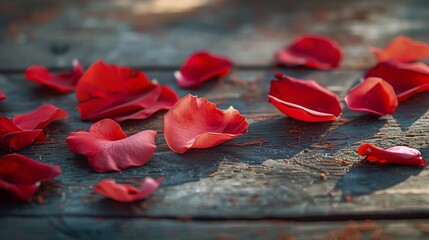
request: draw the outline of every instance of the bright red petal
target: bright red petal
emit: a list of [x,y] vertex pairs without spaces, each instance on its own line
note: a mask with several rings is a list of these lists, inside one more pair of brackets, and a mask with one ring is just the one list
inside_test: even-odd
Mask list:
[[378,115],[392,115],[398,105],[398,101],[394,90],[392,86],[381,78],[372,77],[366,79],[358,85],[350,90],[348,94],[345,98],[345,101],[348,107],[352,110],[363,112],[366,112]]
[[151,159],[156,147],[154,143],[156,131],[148,130],[140,132],[129,137],[123,132],[119,124],[110,119],[104,119],[90,126],[89,132],[81,131],[73,132],[67,137],[66,141],[71,151],[76,154],[81,154],[86,156],[90,165],[95,172],[119,171],[134,166],[142,166]]
[[0,117],[0,148],[8,152],[9,152],[21,149],[31,144],[36,141],[41,142],[45,141],[45,137],[42,129],[30,130],[24,130],[15,125],[11,120],[5,117]]
[[271,81],[271,86],[268,98],[269,101],[283,113],[292,118],[303,121],[310,122],[318,122],[333,121],[341,114],[342,110],[338,96],[326,89],[322,87],[313,80],[301,80],[286,76],[284,76],[280,79]]
[[[129,68],[112,65],[105,65],[102,61],[98,61],[89,68],[82,77],[78,84],[77,91],[77,96],[79,103],[79,110],[81,114],[81,119],[86,120],[96,120],[104,118],[111,118],[117,121],[123,121],[129,119],[141,119],[148,118],[157,111],[164,109],[169,109],[178,99],[177,95],[171,89],[169,98],[175,98],[175,102],[157,101],[164,98],[159,97],[163,94],[164,86],[150,82],[144,73]],[[142,111],[146,114],[137,114]]]
[[215,104],[210,102],[204,98],[198,98],[189,94],[176,103],[164,117],[164,133],[167,144],[175,153],[183,153],[192,148],[209,148],[220,144],[224,142],[237,137],[242,134],[247,132],[248,124],[245,117],[232,107],[226,110],[217,109]]
[[205,82],[211,79],[216,78],[222,77],[228,74],[231,70],[232,62],[229,58],[222,56],[214,54],[208,51],[200,51],[194,53],[186,60],[184,64],[179,71],[175,72],[176,81],[180,87],[185,88],[195,89],[201,86]]
[[279,50],[275,54],[275,56],[277,63],[287,66],[304,66],[317,69],[326,70],[335,68],[339,66],[343,55],[340,45],[332,39],[324,36],[310,35],[304,35],[287,47]]
[[39,187],[41,181],[51,181],[57,176],[61,174],[61,168],[57,166],[40,163],[34,160],[18,154],[10,154],[0,158],[0,188],[9,191],[13,193],[22,200],[27,200],[32,197]]
[[397,146],[386,149],[383,149],[367,143],[361,145],[358,150],[358,154],[361,156],[365,156],[365,160],[378,163],[385,164],[407,165],[410,166],[426,166],[426,162],[419,151],[413,148],[402,146]]
[[6,96],[0,88],[0,101],[6,99]]
[[13,120],[16,125],[23,129],[42,129],[44,128],[54,121],[59,120],[57,119],[65,118],[69,117],[68,113],[61,109],[53,105],[49,104],[45,104],[33,111],[25,114],[16,115]]
[[366,73],[365,78],[373,77],[377,77],[381,78],[390,84],[394,89],[399,101],[405,100],[417,93],[429,90],[429,66],[423,63],[409,63],[387,62],[383,62],[371,69]]
[[125,184],[120,184],[116,183],[114,179],[102,179],[95,187],[95,192],[107,197],[111,199],[119,202],[128,203],[140,200],[146,199],[156,191],[163,180],[163,178],[154,179],[150,177],[146,177],[143,182],[140,183],[140,187],[138,188]]
[[384,49],[380,49],[373,47],[369,48],[377,57],[379,62],[393,61],[402,62],[413,62],[425,58],[429,57],[429,44],[422,42],[414,41],[407,37],[401,35],[392,40]]
[[49,70],[42,66],[31,66],[27,69],[25,73],[25,77],[29,80],[39,83],[43,85],[51,88],[63,93],[67,93],[75,90],[77,84],[84,72],[84,70],[82,66],[77,60],[73,62],[73,70],[69,72],[65,72],[57,74],[52,74]]

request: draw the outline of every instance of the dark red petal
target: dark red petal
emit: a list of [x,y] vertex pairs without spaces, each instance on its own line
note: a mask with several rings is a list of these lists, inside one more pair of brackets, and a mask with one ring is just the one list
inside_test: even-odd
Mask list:
[[43,85],[51,88],[63,93],[67,93],[75,90],[77,84],[84,72],[84,70],[82,66],[77,60],[73,62],[73,70],[69,72],[65,72],[57,74],[52,74],[49,70],[42,66],[31,66],[27,69],[25,73],[25,77],[29,80],[39,83]]
[[18,154],[10,154],[0,158],[0,188],[4,189],[13,193],[22,200],[27,200],[32,197],[39,187],[40,182],[53,180],[57,176],[61,174],[61,168],[58,166],[44,164]]
[[285,76],[280,80],[275,80],[271,81],[271,86],[268,98],[270,102],[282,112],[288,116],[295,119],[308,122],[316,122],[333,121],[341,114],[342,110],[338,96],[326,89],[322,87],[313,80],[301,80],[286,76]]
[[0,88],[0,101],[6,99],[6,96]]
[[200,51],[194,53],[186,60],[184,64],[179,70],[175,72],[176,81],[180,87],[187,88],[195,89],[201,86],[205,82],[211,79],[216,78],[222,77],[226,75],[230,72],[232,64],[231,60],[225,56],[217,55],[208,51]]
[[33,130],[25,130],[21,129],[17,126],[9,119],[5,117],[0,117],[0,148],[8,152],[18,150],[23,148],[31,144],[35,141],[44,142],[45,138],[43,130],[39,129]]
[[245,117],[232,107],[226,110],[221,110],[217,108],[215,104],[210,102],[204,98],[198,98],[189,94],[176,103],[164,116],[164,133],[167,144],[175,153],[183,153],[192,148],[209,148],[220,144],[224,142],[237,137],[242,134],[247,132],[248,124]]
[[405,100],[417,93],[429,90],[429,66],[423,63],[409,63],[387,62],[383,62],[371,69],[366,73],[365,78],[373,77],[377,77],[381,78],[390,84],[394,89],[399,101]]
[[275,53],[275,56],[277,63],[287,66],[304,66],[317,69],[326,70],[335,68],[339,66],[343,55],[340,45],[332,39],[324,36],[310,35],[304,35],[287,47],[279,50]]
[[379,62],[393,61],[402,62],[413,62],[425,58],[429,57],[429,44],[423,42],[415,41],[407,37],[400,35],[391,41],[384,49],[380,49],[373,47],[369,48],[377,57]]
[[114,179],[102,179],[95,187],[95,192],[100,194],[111,199],[119,202],[128,203],[140,200],[146,199],[156,191],[163,180],[163,178],[154,179],[150,177],[146,177],[143,182],[140,183],[140,187],[136,188],[127,184],[120,184],[116,183]]
[[392,86],[380,78],[372,77],[366,79],[358,85],[350,90],[348,94],[345,98],[345,101],[348,107],[352,110],[370,113],[378,115],[392,115],[398,105],[398,101],[394,90]]
[[19,127],[23,129],[42,129],[44,128],[54,121],[59,120],[57,119],[65,118],[69,117],[68,113],[61,109],[53,105],[49,104],[45,104],[33,111],[25,114],[16,115],[12,121]]
[[86,156],[90,165],[95,172],[119,171],[134,166],[142,166],[151,159],[156,147],[154,143],[156,131],[148,130],[140,132],[129,137],[126,137],[119,124],[110,119],[104,119],[90,126],[89,132],[81,131],[71,133],[66,139],[66,141],[71,151],[76,154],[81,154]]
[[[170,108],[178,100],[177,95],[171,90],[172,94],[170,97],[176,98],[174,103],[168,102],[157,101],[164,98],[159,97],[163,94],[164,86],[150,82],[144,73],[124,67],[120,67],[113,65],[105,65],[102,61],[98,61],[89,68],[82,77],[78,84],[77,91],[77,96],[79,103],[79,110],[81,114],[81,119],[86,120],[96,120],[108,117],[118,121],[122,121],[130,118],[135,119],[143,119],[149,117],[158,110]],[[142,111],[146,114],[137,114]]]
[[426,166],[426,162],[419,151],[416,149],[403,146],[397,146],[386,149],[383,149],[373,145],[365,143],[360,146],[358,150],[358,155],[365,156],[365,160],[378,163],[385,164],[407,165],[410,166]]

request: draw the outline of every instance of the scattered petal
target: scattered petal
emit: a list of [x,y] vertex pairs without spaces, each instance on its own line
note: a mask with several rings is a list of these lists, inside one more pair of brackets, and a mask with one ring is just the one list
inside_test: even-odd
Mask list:
[[42,128],[44,128],[54,121],[63,118],[68,117],[68,114],[63,110],[49,104],[46,104],[29,113],[18,115],[12,120],[4,116],[0,117],[0,148],[1,148],[8,152],[21,149],[35,142],[44,142],[46,139]]
[[377,77],[381,78],[390,84],[394,89],[399,101],[400,102],[405,100],[417,93],[429,90],[429,66],[423,63],[409,63],[387,62],[383,62],[371,69],[366,73],[365,78],[373,77]]
[[163,178],[154,179],[150,177],[146,177],[143,182],[140,183],[140,187],[136,188],[127,184],[120,184],[116,183],[114,179],[102,179],[95,187],[95,192],[116,201],[124,203],[128,203],[140,200],[146,199],[156,191],[163,180]]
[[416,149],[403,146],[397,146],[386,149],[383,149],[373,145],[366,143],[360,146],[357,153],[361,156],[365,156],[366,161],[384,164],[406,165],[409,166],[426,166],[426,162],[419,151]]
[[156,148],[155,141],[156,131],[150,130],[143,131],[128,137],[125,134],[118,123],[110,119],[103,119],[90,127],[88,132],[83,131],[73,132],[65,139],[71,151],[76,154],[81,154],[87,157],[89,164],[93,170],[97,172],[118,171],[134,166],[141,166],[150,160]]
[[332,39],[324,36],[310,35],[304,35],[287,47],[279,50],[275,53],[276,63],[291,67],[298,66],[304,66],[317,69],[326,70],[335,68],[339,66],[343,55],[340,45]]
[[422,42],[414,41],[410,38],[401,35],[392,40],[384,49],[380,49],[373,47],[369,48],[377,57],[379,62],[393,61],[402,62],[413,62],[425,58],[429,57],[429,44]]
[[349,109],[356,111],[365,112],[378,115],[392,115],[398,105],[398,101],[394,90],[392,86],[381,78],[371,77],[366,79],[358,85],[350,90],[348,94],[345,98],[345,101]]
[[9,154],[0,158],[0,188],[11,192],[17,196],[20,199],[24,201],[29,200],[39,188],[41,182],[46,181],[51,181],[57,176],[61,174],[61,170],[60,166],[43,164],[34,160],[18,154]]
[[188,94],[176,103],[164,117],[164,133],[167,144],[174,152],[181,154],[192,148],[209,148],[235,138],[242,134],[247,132],[248,124],[245,117],[232,107],[226,110],[221,110],[217,108],[215,104],[210,102],[205,98],[200,98]]
[[195,89],[201,86],[202,84],[211,79],[222,77],[228,74],[231,70],[232,62],[229,58],[222,56],[214,54],[208,51],[200,51],[192,54],[185,62],[183,66],[179,70],[175,72],[175,77],[177,82],[180,87],[185,88]]
[[166,109],[167,111],[179,99],[176,93],[171,89],[165,86],[150,82],[143,72],[113,65],[107,65],[101,61],[98,61],[89,68],[82,77],[77,86],[77,96],[79,103],[78,107],[83,120],[96,120],[106,118],[110,118],[116,121],[123,121],[129,119],[144,119],[149,117],[157,111]]
[[29,80],[36,82],[53,89],[58,91],[62,93],[67,93],[75,90],[78,82],[84,72],[82,65],[76,60],[73,63],[73,70],[69,72],[64,72],[57,74],[52,74],[49,70],[42,66],[31,66],[27,69],[25,73],[25,77]]
[[268,98],[269,102],[270,102],[283,113],[292,118],[303,121],[310,122],[318,122],[333,121],[340,115],[342,111],[339,99],[337,95],[321,86],[313,80],[301,80],[286,76],[282,76],[280,79],[271,81],[271,86]]
[[6,99],[6,96],[0,88],[0,101]]

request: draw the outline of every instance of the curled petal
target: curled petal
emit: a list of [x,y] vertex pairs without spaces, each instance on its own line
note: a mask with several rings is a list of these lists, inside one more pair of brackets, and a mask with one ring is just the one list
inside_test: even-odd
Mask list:
[[42,66],[31,66],[27,69],[25,73],[25,77],[29,80],[36,82],[53,89],[58,91],[62,93],[67,93],[75,90],[77,84],[84,72],[82,65],[76,60],[73,63],[73,70],[69,72],[65,72],[57,74],[52,74],[49,70]]
[[215,104],[210,102],[204,98],[200,98],[188,94],[176,103],[164,116],[164,133],[167,144],[174,152],[181,154],[192,148],[209,148],[220,144],[224,142],[237,137],[242,134],[247,132],[248,124],[245,117],[232,107],[226,110],[221,110],[217,108]]
[[365,156],[365,160],[378,163],[385,164],[391,164],[413,166],[426,166],[426,162],[419,151],[416,149],[403,146],[397,146],[386,149],[383,149],[373,145],[365,143],[360,146],[357,152],[361,156]]
[[358,85],[350,90],[348,94],[345,98],[345,101],[348,107],[352,110],[370,113],[378,115],[392,115],[398,105],[398,101],[393,87],[382,79],[374,77],[371,77],[366,79]]
[[429,57],[429,44],[423,42],[415,41],[407,37],[400,35],[391,41],[384,49],[380,49],[373,47],[369,48],[377,57],[379,62],[393,61],[402,62],[413,62],[425,58]]
[[96,120],[108,117],[117,121],[123,121],[129,119],[142,119],[147,118],[159,110],[168,109],[178,100],[177,94],[171,89],[165,90],[165,86],[150,82],[143,72],[133,70],[129,68],[112,65],[107,65],[101,61],[98,61],[89,68],[82,77],[77,86],[77,96],[79,103],[78,107],[83,120]]
[[6,99],[6,96],[0,88],[0,101]]
[[199,87],[205,82],[211,79],[216,78],[222,77],[228,74],[231,70],[232,62],[229,58],[222,56],[214,54],[208,51],[200,51],[194,53],[187,59],[182,67],[177,71],[175,73],[176,80],[179,86],[183,88],[189,88],[194,89]]
[[310,35],[304,35],[287,47],[279,50],[275,53],[275,58],[277,63],[287,66],[304,66],[317,69],[326,70],[335,68],[339,66],[343,55],[340,45],[332,39],[324,36]]
[[271,86],[268,98],[269,101],[283,113],[292,118],[303,121],[310,122],[318,122],[333,121],[341,114],[342,110],[338,96],[321,86],[313,80],[301,80],[286,76],[279,76],[280,79],[271,81]]
[[69,117],[68,113],[61,109],[53,105],[49,104],[45,104],[31,112],[24,114],[16,115],[13,120],[16,125],[23,129],[42,129],[44,128],[54,121],[63,118],[67,118]]
[[429,66],[423,63],[409,63],[387,62],[383,62],[369,70],[366,74],[364,78],[375,77],[381,78],[390,84],[394,89],[399,102],[407,99],[413,95],[417,93],[429,90]]
[[34,160],[18,154],[10,154],[0,158],[0,188],[9,191],[13,193],[22,200],[27,200],[32,197],[39,187],[41,182],[46,181],[51,181],[57,176],[61,174],[61,169],[59,166],[43,164]]
[[154,143],[156,131],[148,130],[140,132],[129,137],[123,132],[119,124],[110,119],[104,119],[91,126],[88,132],[83,131],[73,132],[65,139],[71,151],[76,154],[81,154],[87,157],[89,163],[93,170],[97,172],[118,171],[134,166],[142,166],[151,159],[156,147]]
[[140,200],[146,199],[156,191],[163,180],[163,178],[154,179],[150,177],[146,177],[143,182],[140,183],[140,187],[136,188],[127,184],[120,184],[116,183],[114,179],[102,179],[95,187],[95,192],[116,201],[124,203],[128,203]]

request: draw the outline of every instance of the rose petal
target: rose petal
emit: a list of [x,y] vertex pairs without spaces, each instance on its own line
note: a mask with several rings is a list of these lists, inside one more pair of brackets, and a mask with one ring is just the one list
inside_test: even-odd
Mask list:
[[34,160],[18,154],[10,154],[0,158],[0,188],[9,191],[13,193],[22,200],[27,200],[32,197],[39,187],[41,182],[46,181],[51,181],[57,176],[61,174],[61,170],[60,166],[43,164]]
[[279,76],[279,80],[275,80],[271,81],[271,86],[268,98],[269,102],[270,102],[283,113],[292,118],[303,121],[310,122],[316,122],[333,121],[341,114],[342,110],[338,96],[321,86],[313,80],[301,80],[286,76]]
[[6,96],[0,88],[0,101],[6,99]]
[[277,63],[287,66],[304,66],[317,69],[326,70],[335,68],[339,66],[343,55],[340,45],[332,39],[324,36],[310,35],[304,35],[287,47],[279,50],[275,53],[275,56]]
[[53,105],[49,104],[45,104],[31,112],[24,114],[16,115],[13,120],[16,125],[23,129],[42,129],[44,128],[54,121],[63,118],[67,118],[69,117],[68,113],[61,109]]
[[148,130],[140,132],[129,137],[123,132],[119,124],[110,119],[104,119],[90,126],[89,132],[81,131],[71,133],[66,139],[66,141],[71,151],[76,154],[81,154],[86,156],[92,169],[97,172],[118,171],[134,166],[142,166],[151,159],[156,147],[154,143],[156,131]]
[[154,193],[162,182],[163,178],[154,179],[150,177],[146,177],[143,182],[140,183],[140,187],[136,188],[127,184],[120,184],[116,183],[114,179],[102,179],[95,187],[95,192],[100,194],[111,199],[119,202],[128,203],[136,201],[145,199]]
[[232,107],[226,110],[217,109],[215,104],[210,102],[204,98],[200,98],[188,94],[176,103],[164,116],[164,133],[167,144],[176,153],[183,153],[192,148],[209,148],[220,144],[224,142],[237,137],[242,134],[247,132],[248,124],[245,117]]
[[423,43],[425,42],[414,41],[410,38],[401,35],[392,40],[384,49],[380,49],[373,47],[369,48],[377,57],[379,62],[393,61],[402,62],[413,62],[425,58],[429,57],[429,44]]
[[226,75],[231,71],[232,61],[227,57],[214,54],[208,51],[200,51],[194,53],[186,60],[184,64],[179,70],[175,72],[175,77],[177,82],[180,87],[185,88],[195,89],[199,87],[204,83],[210,79],[222,77]]
[[419,151],[416,149],[403,146],[397,146],[386,149],[383,149],[373,145],[365,143],[360,146],[357,153],[361,156],[365,156],[365,160],[382,164],[391,164],[413,166],[425,166],[426,162]]
[[57,74],[52,74],[49,70],[42,66],[31,66],[27,69],[25,73],[25,77],[29,80],[36,82],[53,89],[58,91],[62,93],[67,93],[75,90],[77,84],[84,72],[82,65],[76,60],[73,63],[73,70],[69,72],[65,72]]
[[407,99],[413,95],[417,93],[429,90],[429,66],[423,63],[409,63],[387,62],[383,62],[371,69],[366,73],[365,78],[373,77],[377,77],[381,78],[390,84],[394,89],[399,101],[403,101]]
[[398,105],[398,101],[394,90],[392,86],[380,78],[372,77],[366,79],[358,85],[351,89],[345,99],[347,106],[352,110],[363,112],[366,112],[378,115],[392,115]]
[[[101,61],[98,61],[89,68],[82,77],[77,86],[77,96],[79,103],[78,107],[83,120],[96,120],[108,117],[117,121],[123,121],[129,119],[141,119],[148,118],[157,111],[170,108],[178,100],[178,96],[173,90],[165,91],[165,87],[149,81],[145,74],[139,71],[135,71],[129,68],[112,65],[107,65]],[[164,101],[165,98],[174,99],[170,101]],[[146,114],[137,114],[142,111]],[[166,98],[165,94],[170,94]]]

